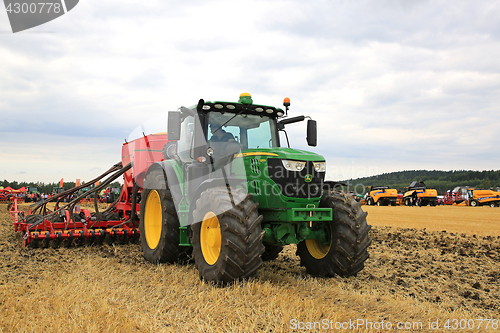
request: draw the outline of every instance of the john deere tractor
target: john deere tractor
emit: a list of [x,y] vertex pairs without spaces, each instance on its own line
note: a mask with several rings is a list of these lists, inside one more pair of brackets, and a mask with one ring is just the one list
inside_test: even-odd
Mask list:
[[[250,94],[241,94],[238,102],[208,102],[201,100],[193,107],[183,107],[168,114],[168,145],[164,149],[164,160],[151,164],[141,183],[142,189],[140,205],[140,233],[142,250],[147,261],[158,263],[182,262],[193,259],[202,279],[220,284],[230,283],[236,280],[255,277],[265,260],[275,259],[286,244],[297,244],[297,255],[310,274],[327,277],[337,274],[344,277],[354,275],[363,269],[371,242],[368,233],[370,229],[360,203],[341,192],[328,188],[325,181],[326,162],[324,157],[315,153],[289,148],[285,127],[309,118],[304,116],[288,117],[290,99],[285,99],[284,108],[253,104]],[[309,119],[307,123],[307,141],[310,146],[316,146],[316,121]],[[283,148],[279,134],[280,130],[287,142]]]

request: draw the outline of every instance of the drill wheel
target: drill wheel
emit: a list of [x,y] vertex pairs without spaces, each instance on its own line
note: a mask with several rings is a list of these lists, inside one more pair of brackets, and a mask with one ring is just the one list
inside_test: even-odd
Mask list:
[[42,248],[49,248],[50,246],[50,240],[51,242],[50,234],[51,233],[47,232],[45,234],[45,239],[42,240],[41,245]]
[[105,237],[105,234],[103,230],[100,230],[97,234],[96,232],[96,236],[94,244],[97,245],[102,245],[104,241]]
[[77,246],[84,246],[85,244],[85,238],[83,230],[80,230],[79,235],[79,237],[75,239],[75,242]]
[[132,234],[130,238],[130,242],[133,244],[139,244],[140,238],[140,237],[139,233],[137,229],[133,229],[132,232]]
[[62,246],[66,248],[68,248],[72,247],[74,238],[73,233],[73,231],[70,231],[68,234],[69,237],[64,239],[62,243]]
[[39,240],[38,233],[36,233],[35,235],[34,233],[34,238],[32,240],[29,244],[31,244],[31,247],[34,249],[39,248]]
[[61,245],[63,241],[62,237],[62,233],[60,231],[56,233],[56,237],[53,242],[53,246],[54,248],[58,248],[62,246]]
[[105,238],[105,243],[110,246],[114,243],[115,243],[117,239],[116,230],[113,229],[111,232],[107,232]]
[[123,232],[123,233],[120,237],[120,244],[124,245],[128,244],[129,240],[128,233],[128,231],[124,229]]

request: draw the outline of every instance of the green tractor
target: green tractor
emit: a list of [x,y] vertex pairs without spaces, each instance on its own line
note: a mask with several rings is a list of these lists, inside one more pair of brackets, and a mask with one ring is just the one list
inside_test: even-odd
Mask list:
[[[336,274],[344,277],[354,275],[364,268],[371,240],[368,234],[370,229],[360,203],[343,193],[328,187],[333,182],[325,182],[326,164],[324,157],[314,153],[281,146],[279,132],[283,131],[288,143],[285,126],[305,120],[306,116],[288,117],[289,99],[285,98],[284,109],[254,104],[250,95],[244,92],[238,102],[206,102],[202,100],[195,106],[168,112],[168,142],[163,149],[165,159],[151,164],[140,182],[142,186],[140,206],[140,229],[141,245],[145,259],[154,263],[166,263],[183,262],[193,259],[202,279],[223,285],[237,280],[256,277],[263,261],[275,259],[286,244],[297,244],[297,254],[309,274],[330,278]],[[316,121],[309,119],[307,125],[307,141],[310,146],[317,146]]]

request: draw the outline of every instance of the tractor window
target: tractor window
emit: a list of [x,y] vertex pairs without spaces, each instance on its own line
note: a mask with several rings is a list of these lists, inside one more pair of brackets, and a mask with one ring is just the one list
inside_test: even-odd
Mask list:
[[275,125],[270,121],[267,121],[260,123],[258,127],[247,129],[248,145],[248,149],[257,148],[268,148],[277,146],[275,136],[271,134],[276,133],[271,128],[271,124]]
[[[242,150],[257,148],[265,148],[274,147],[278,146],[274,119],[264,116],[243,114],[237,115],[229,113],[222,114],[220,113],[209,113],[209,123],[210,129],[208,133],[208,139],[211,143],[217,141],[230,138],[230,134],[234,138],[234,142],[238,143]],[[212,133],[212,125],[214,125],[213,132],[222,132],[217,135],[216,141],[213,139],[214,133]],[[222,128],[219,130],[216,128]]]

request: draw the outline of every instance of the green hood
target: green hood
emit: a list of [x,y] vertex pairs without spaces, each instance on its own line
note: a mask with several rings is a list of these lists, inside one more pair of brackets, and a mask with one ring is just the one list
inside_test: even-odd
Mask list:
[[295,160],[306,161],[325,161],[325,158],[321,155],[311,152],[297,149],[278,147],[271,148],[266,148],[250,149],[242,151],[243,156],[266,156],[270,158],[275,158]]

